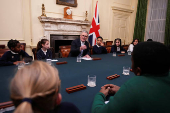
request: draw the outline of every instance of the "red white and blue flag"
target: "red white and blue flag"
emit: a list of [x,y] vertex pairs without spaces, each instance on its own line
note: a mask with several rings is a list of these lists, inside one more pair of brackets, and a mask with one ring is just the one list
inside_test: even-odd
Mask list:
[[98,1],[97,1],[94,15],[91,26],[89,33],[89,39],[88,39],[90,43],[91,47],[92,46],[96,45],[96,41],[97,37],[101,36],[100,35],[100,29],[99,16],[98,5]]

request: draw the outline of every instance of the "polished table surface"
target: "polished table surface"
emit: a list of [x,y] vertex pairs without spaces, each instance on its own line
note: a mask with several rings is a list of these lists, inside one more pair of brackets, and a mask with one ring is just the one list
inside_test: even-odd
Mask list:
[[[58,62],[67,61],[67,64],[57,65],[56,66],[56,62],[52,62],[52,65],[56,67],[59,71],[59,75],[61,80],[61,89],[60,91],[62,95],[62,102],[66,102],[65,101],[74,103],[80,110],[83,113],[90,113],[93,100],[94,97],[96,93],[98,93],[101,87],[102,86],[106,84],[114,84],[120,86],[135,75],[134,75],[131,71],[129,76],[122,75],[123,70],[123,66],[127,66],[131,67],[131,56],[127,55],[127,53],[123,56],[119,56],[113,57],[111,53],[107,54],[97,55],[92,55],[92,57],[97,57],[102,59],[100,60],[94,60],[96,61],[90,60],[82,60],[80,63],[76,62],[76,58],[75,57],[63,58],[58,58]],[[0,84],[0,102],[3,102],[10,101],[10,96],[9,89],[10,81],[17,71],[17,66],[6,66],[4,67],[0,67],[0,77],[1,75]],[[86,90],[82,90],[72,93],[68,94],[65,90],[66,88],[78,85],[81,85],[79,84],[83,84],[88,87],[85,89]],[[87,79],[88,75],[96,75],[96,87],[89,87],[87,85]],[[111,80],[106,79],[107,76],[113,75],[114,74],[119,74],[120,76],[121,77]]]

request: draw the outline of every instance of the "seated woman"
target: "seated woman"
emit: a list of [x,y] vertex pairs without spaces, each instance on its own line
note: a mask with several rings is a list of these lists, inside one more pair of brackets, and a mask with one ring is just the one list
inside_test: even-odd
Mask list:
[[44,62],[40,61],[35,61],[30,65],[26,66],[18,71],[14,77],[11,82],[10,89],[10,96],[16,108],[14,112],[15,113],[80,113],[79,109],[74,105],[70,103],[66,102],[60,103],[62,98],[60,92],[59,94],[60,88],[60,81],[57,69],[51,66]]
[[115,38],[114,44],[111,49],[111,52],[115,52],[120,53],[121,51],[125,51],[125,50],[121,45],[121,39],[117,38],[116,40]]
[[129,51],[133,52],[133,50],[134,46],[138,44],[139,43],[139,39],[134,39],[130,45],[129,46],[127,51]]
[[40,39],[42,40],[38,42],[37,47],[37,58],[38,60],[47,59],[52,59],[52,53],[50,49],[49,51],[49,41],[46,39]]
[[[170,99],[170,95],[169,97],[170,92],[169,87],[170,89],[170,75],[169,71],[170,63],[170,52],[167,47],[163,44],[158,42],[142,42],[138,44],[134,47],[134,48],[131,60],[132,62],[132,69],[135,75],[137,75],[130,79],[126,82],[120,87],[112,84],[107,84],[101,87],[101,89],[99,93],[95,96],[92,108],[92,113],[169,113],[170,109],[169,101]],[[109,102],[108,104],[105,104],[106,98],[106,96],[110,95],[114,94],[116,95],[110,97]]]

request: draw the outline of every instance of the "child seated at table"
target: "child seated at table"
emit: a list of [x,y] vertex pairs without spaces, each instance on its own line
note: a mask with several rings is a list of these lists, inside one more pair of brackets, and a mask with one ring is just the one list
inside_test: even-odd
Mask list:
[[133,50],[134,46],[135,46],[139,43],[139,39],[134,39],[130,45],[129,46],[127,51],[133,52]]
[[[163,44],[158,42],[141,42],[134,47],[133,53],[131,58],[132,66],[131,66],[133,71],[136,76],[133,77],[126,82],[120,87],[112,84],[107,84],[101,87],[100,93],[98,93],[95,97],[92,108],[92,113],[169,113],[170,109],[169,101],[170,99],[170,95],[169,97],[170,92],[169,87],[170,89],[170,75],[169,71],[170,63],[170,52],[167,47]],[[106,101],[106,96],[110,95],[114,94],[116,95],[110,97],[109,102],[108,104],[103,103]],[[122,76],[122,80],[121,81],[123,80],[124,76]],[[117,83],[119,82],[114,81]]]
[[40,39],[42,40],[38,42],[37,47],[37,58],[38,60],[47,59],[52,59],[52,53],[50,49],[49,51],[49,41],[46,39]]
[[121,45],[121,39],[117,38],[116,40],[115,38],[114,44],[111,49],[111,52],[115,52],[120,53],[122,51],[126,52],[125,51],[125,50]]
[[16,40],[11,39],[7,44],[7,45],[10,50],[10,51],[5,52],[1,58],[0,59],[0,66],[16,65],[19,63],[24,62],[23,60],[25,56],[26,59],[26,57],[30,57],[26,52],[20,49],[20,42]]
[[106,48],[105,48],[103,43],[103,39],[100,35],[98,38],[97,36],[97,43],[94,47],[93,45],[93,54],[106,54],[107,52]]
[[71,103],[65,102],[61,103],[62,95],[61,97],[60,90],[60,84],[61,80],[59,79],[58,70],[44,62],[40,61],[36,61],[29,65],[28,65],[19,70],[18,71],[14,77],[11,82],[10,89],[10,96],[16,108],[14,112],[15,113],[80,113],[79,109],[74,105]]

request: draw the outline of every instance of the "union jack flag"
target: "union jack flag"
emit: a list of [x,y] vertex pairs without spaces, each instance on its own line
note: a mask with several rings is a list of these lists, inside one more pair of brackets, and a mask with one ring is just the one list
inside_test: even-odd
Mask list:
[[99,16],[98,6],[98,2],[97,0],[96,5],[95,11],[91,26],[89,33],[89,39],[88,39],[90,43],[91,47],[92,46],[96,45],[96,38],[100,36],[100,29]]

